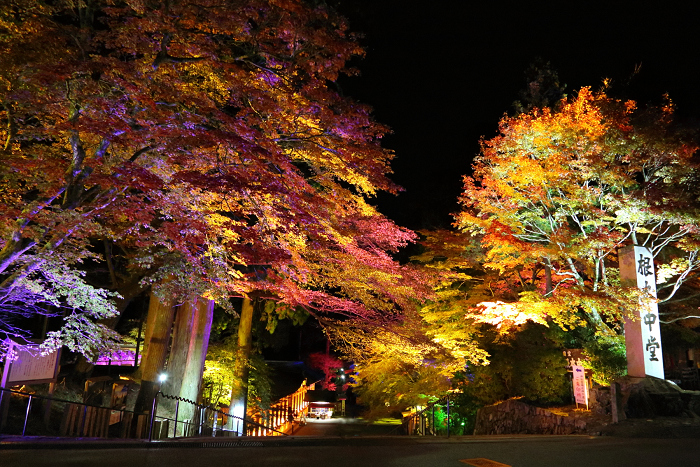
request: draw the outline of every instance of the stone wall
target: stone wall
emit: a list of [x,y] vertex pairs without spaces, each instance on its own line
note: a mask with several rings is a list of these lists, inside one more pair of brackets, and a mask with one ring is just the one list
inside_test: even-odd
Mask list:
[[610,415],[612,410],[611,405],[611,394],[610,387],[595,386],[589,390],[589,410],[594,413],[600,415]]
[[[589,428],[595,428],[596,418],[604,420],[603,426],[612,422],[611,388],[594,388],[590,393],[589,403],[590,413],[584,412],[570,416],[557,415],[548,410],[529,405],[517,399],[512,399],[480,409],[477,413],[474,435],[515,434],[586,434]],[[671,382],[649,376],[642,378],[637,378],[626,376],[615,381],[618,421],[629,419],[652,419],[656,417],[691,419],[700,419],[700,391],[683,390]]]
[[547,410],[529,405],[517,399],[510,399],[503,402],[478,409],[474,435],[521,434],[553,434],[557,435],[576,434],[584,434],[586,430],[586,422],[582,419],[558,415]]

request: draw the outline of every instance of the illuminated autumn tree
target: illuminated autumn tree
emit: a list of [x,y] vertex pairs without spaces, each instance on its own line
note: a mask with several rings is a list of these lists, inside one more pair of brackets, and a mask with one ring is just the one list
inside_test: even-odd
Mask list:
[[403,322],[383,330],[357,325],[341,328],[333,328],[332,334],[337,348],[342,349],[348,359],[353,359],[356,373],[350,385],[358,396],[358,403],[368,408],[365,417],[374,418],[393,415],[415,405],[423,405],[443,395],[450,387],[450,377],[456,371],[464,367],[464,360],[459,362],[437,343],[431,340],[420,327],[417,317],[404,317]]
[[428,333],[468,362],[478,364],[486,361],[484,352],[479,347],[480,328],[484,325],[495,327],[500,334],[506,334],[527,321],[545,322],[542,313],[519,309],[508,303],[516,301],[522,292],[534,289],[538,269],[531,275],[526,275],[520,270],[497,271],[484,267],[487,252],[481,244],[480,237],[447,230],[421,231],[423,251],[410,259],[437,274],[439,280],[436,284],[435,296],[420,307],[420,314],[423,321],[428,327]]
[[693,193],[696,182],[697,172],[693,157],[697,148],[672,129],[673,107],[669,100],[663,107],[638,110],[634,102],[617,100],[584,87],[575,97],[563,101],[557,111],[543,108],[500,121],[500,135],[482,142],[482,154],[475,160],[473,177],[465,177],[464,192],[460,200],[464,209],[456,215],[456,225],[464,231],[479,235],[486,252],[485,266],[499,272],[516,271],[523,278],[531,278],[532,287],[523,291],[518,301],[507,306],[553,320],[564,327],[588,324],[605,333],[615,333],[623,314],[631,312],[636,301],[635,292],[620,287],[616,250],[629,243],[649,247],[657,262],[660,302],[668,301],[698,269],[698,216]]
[[[435,295],[389,334],[347,331],[338,335],[357,356],[360,385],[357,389],[369,401],[399,405],[396,395],[417,401],[415,391],[391,391],[399,382],[405,390],[422,371],[435,368],[446,378],[465,371],[474,379],[470,397],[481,403],[515,395],[554,400],[563,396],[564,379],[560,347],[590,339],[605,345],[615,342],[622,316],[633,311],[639,292],[621,288],[617,268],[617,248],[632,243],[648,245],[659,261],[659,276],[669,293],[661,298],[668,300],[696,270],[696,213],[693,202],[695,146],[686,143],[671,127],[672,105],[638,112],[633,102],[622,102],[584,88],[575,98],[562,101],[558,110],[540,109],[501,121],[501,135],[482,144],[483,154],[475,163],[474,177],[465,179],[464,209],[456,219],[464,234],[445,231],[422,232],[425,250],[411,259],[436,272]],[[542,386],[513,368],[513,358],[529,359],[526,366],[542,377]],[[600,333],[596,336],[576,332],[563,335],[562,330],[586,325]],[[383,371],[386,386],[373,384]],[[502,383],[502,392],[488,384],[497,379]]]
[[[345,321],[330,329],[336,345],[355,365],[357,372],[353,386],[363,405],[368,408],[367,417],[380,417],[402,411],[411,406],[424,405],[445,395],[451,386],[451,379],[454,374],[463,370],[467,364],[474,365],[488,364],[488,353],[484,351],[479,340],[482,335],[483,316],[469,309],[492,297],[480,291],[482,285],[493,286],[484,277],[474,250],[469,249],[466,235],[445,230],[421,233],[423,249],[420,254],[411,257],[411,262],[421,267],[425,276],[429,277],[433,292],[428,301],[417,303],[415,309],[403,314],[402,320],[378,329],[358,320]],[[514,323],[502,322],[502,332],[508,332]]]
[[358,373],[355,391],[368,408],[368,416],[381,416],[405,410],[410,406],[425,405],[446,395],[450,389],[457,389],[460,394],[456,399],[463,410],[468,411],[504,398],[520,396],[539,402],[560,400],[567,395],[566,368],[561,352],[565,344],[576,341],[575,333],[566,333],[558,326],[548,320],[542,306],[522,307],[517,302],[521,293],[535,289],[544,268],[532,275],[517,269],[500,272],[483,266],[487,251],[482,247],[479,237],[447,230],[420,231],[422,250],[410,259],[433,273],[435,292],[431,299],[421,304],[415,314],[405,316],[403,322],[384,332],[373,329],[344,329],[335,335],[355,361]]
[[[16,338],[23,330],[12,327],[11,314],[46,313],[47,304],[69,310],[65,326],[47,341],[48,348],[65,344],[94,358],[116,335],[93,320],[118,314],[111,291],[123,292],[126,286],[152,287],[153,335],[170,336],[174,305],[203,296],[225,305],[230,296],[244,297],[244,305],[256,300],[269,300],[303,308],[323,321],[328,314],[379,323],[390,322],[428,292],[418,271],[397,264],[390,255],[415,237],[378,213],[368,200],[379,191],[397,191],[387,176],[392,153],[379,145],[386,128],[373,121],[369,108],[339,95],[329,85],[347,70],[346,61],[362,52],[343,20],[327,7],[296,0],[172,1],[166,2],[94,0],[84,2],[12,0],[0,7],[1,36],[0,95],[3,145],[0,218],[1,331]],[[155,372],[163,365],[167,344],[157,351],[151,346],[142,377],[153,385]],[[111,281],[87,281],[84,273],[103,261],[107,262]]]
[[[79,314],[104,311],[100,317],[116,312],[106,292],[83,280],[81,262],[100,257],[93,244],[105,239],[117,247],[125,259],[117,270],[153,284],[153,331],[167,342],[175,305],[200,294],[225,300],[228,296],[244,296],[244,309],[251,310],[253,301],[272,300],[304,308],[325,323],[328,315],[361,322],[371,354],[379,372],[392,368],[412,376],[393,395],[404,403],[412,391],[430,381],[443,390],[447,374],[467,357],[483,357],[465,336],[469,324],[457,326],[441,306],[458,303],[446,298],[457,289],[444,288],[442,296],[422,316],[436,327],[420,337],[407,317],[395,324],[399,310],[409,310],[429,292],[421,285],[422,274],[395,263],[389,255],[414,237],[378,214],[366,200],[379,190],[396,190],[385,177],[392,154],[378,145],[385,128],[371,121],[368,108],[341,97],[327,87],[343,69],[348,58],[360,52],[341,19],[326,9],[295,1],[239,1],[220,5],[209,1],[123,2],[75,2],[44,3],[13,1],[2,13],[8,32],[2,45],[9,59],[3,66],[3,118],[7,120],[3,183],[8,187],[3,215],[3,251],[0,256],[9,305],[45,298],[49,303],[72,307],[84,329],[65,328],[53,343],[74,342],[74,348],[92,353],[107,331]],[[148,368],[148,380],[162,367],[168,345],[163,344]],[[68,290],[82,291],[98,303],[79,301]],[[113,291],[132,280],[111,281]]]
[[444,396],[451,387],[452,378],[466,368],[489,365],[491,355],[486,349],[517,331],[517,327],[530,320],[543,321],[540,315],[526,314],[512,307],[496,305],[518,299],[518,292],[523,291],[521,281],[484,268],[482,264],[484,252],[478,240],[460,232],[446,230],[420,231],[421,251],[410,258],[412,263],[421,267],[434,289],[430,299],[418,304],[413,312],[404,314],[401,322],[392,324],[380,330],[358,321],[344,322],[332,330],[336,343],[356,365],[357,371],[355,390],[369,410],[368,416],[380,416],[401,411],[412,405],[423,405]]
[[331,354],[327,354],[324,352],[317,352],[309,354],[308,359],[310,367],[316,369],[324,374],[324,378],[321,382],[321,388],[328,390],[336,390],[335,378],[338,374],[338,371],[344,366],[343,361]]

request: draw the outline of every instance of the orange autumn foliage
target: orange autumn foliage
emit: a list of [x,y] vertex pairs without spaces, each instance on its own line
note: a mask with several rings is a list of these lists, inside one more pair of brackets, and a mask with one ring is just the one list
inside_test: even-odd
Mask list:
[[[670,274],[660,274],[671,292],[661,299],[669,299],[698,268],[698,209],[689,193],[698,173],[693,157],[697,149],[672,128],[672,106],[669,102],[659,107],[639,110],[635,102],[619,100],[584,87],[575,97],[563,101],[558,111],[545,108],[501,120],[497,137],[482,141],[482,154],[475,160],[473,177],[465,177],[461,211],[455,215],[455,225],[465,232],[478,235],[485,250],[485,267],[501,272],[539,270],[534,287],[521,297],[518,306],[536,311],[567,327],[582,324],[581,318],[601,331],[615,332],[623,315],[630,313],[635,293],[620,286],[617,270],[617,249],[631,243],[647,246],[659,260],[661,250],[666,251],[665,262],[658,265],[660,271],[673,270]],[[545,268],[551,269],[552,290],[545,288]]]

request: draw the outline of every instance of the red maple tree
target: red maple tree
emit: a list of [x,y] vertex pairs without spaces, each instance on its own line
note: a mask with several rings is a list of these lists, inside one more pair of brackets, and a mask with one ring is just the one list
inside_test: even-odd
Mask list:
[[[216,2],[211,0],[50,2],[11,0],[0,7],[0,50],[5,58],[0,65],[0,119],[4,120],[0,218],[2,316],[28,310],[16,307],[19,301],[39,304],[31,312],[41,311],[43,302],[69,308],[73,320],[52,336],[52,345],[68,344],[85,353],[97,352],[109,331],[91,321],[117,312],[106,289],[85,282],[83,262],[106,259],[94,242],[101,239],[120,250],[109,288],[115,291],[134,278],[154,282],[168,278],[160,294],[183,297],[196,293],[223,300],[231,295],[260,296],[315,310],[381,320],[426,294],[420,274],[393,261],[389,254],[413,239],[413,234],[389,221],[367,202],[379,190],[395,192],[399,189],[386,177],[393,154],[379,145],[386,128],[373,121],[368,107],[340,95],[329,86],[346,70],[346,61],[362,52],[343,19],[327,7],[294,0]],[[21,335],[5,321],[0,327],[5,334]]]

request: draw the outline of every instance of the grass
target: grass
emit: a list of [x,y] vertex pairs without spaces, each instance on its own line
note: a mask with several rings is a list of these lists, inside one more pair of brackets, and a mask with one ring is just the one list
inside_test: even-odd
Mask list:
[[393,418],[382,418],[370,423],[373,425],[399,425],[403,424],[401,419]]

